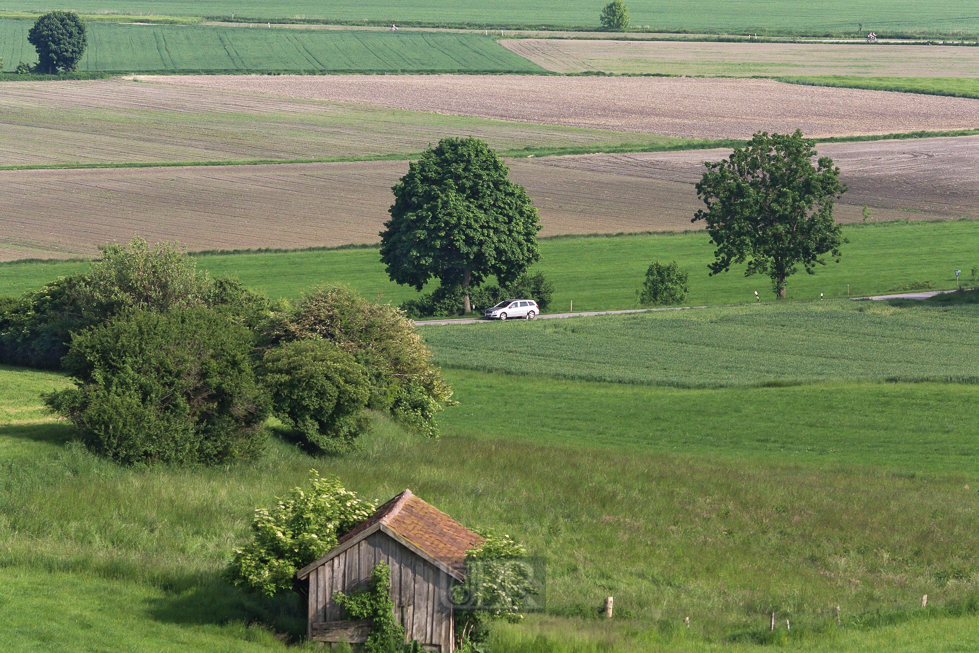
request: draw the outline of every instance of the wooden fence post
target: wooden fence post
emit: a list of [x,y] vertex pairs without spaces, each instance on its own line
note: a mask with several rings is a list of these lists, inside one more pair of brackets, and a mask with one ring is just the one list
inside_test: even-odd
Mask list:
[[611,619],[613,615],[613,596],[608,596],[605,601],[605,615],[607,619]]

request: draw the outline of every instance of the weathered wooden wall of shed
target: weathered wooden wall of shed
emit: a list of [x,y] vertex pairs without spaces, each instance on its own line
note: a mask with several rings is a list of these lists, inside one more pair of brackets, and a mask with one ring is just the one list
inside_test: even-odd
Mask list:
[[391,568],[391,594],[395,607],[395,615],[403,625],[408,639],[415,639],[427,647],[445,653],[451,651],[454,637],[451,604],[449,594],[453,581],[449,575],[382,532],[376,532],[340,554],[310,574],[309,602],[310,625],[338,621],[344,618],[342,608],[336,604],[333,594],[338,591],[347,593],[366,586],[375,565],[383,561]]

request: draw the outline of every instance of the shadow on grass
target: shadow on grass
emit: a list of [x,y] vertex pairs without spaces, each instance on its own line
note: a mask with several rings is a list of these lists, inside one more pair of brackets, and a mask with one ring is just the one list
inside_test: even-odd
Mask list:
[[45,422],[36,424],[0,424],[0,438],[7,437],[20,439],[61,446],[72,440],[71,426],[64,422]]
[[217,571],[175,581],[171,589],[166,590],[163,597],[151,600],[148,609],[149,616],[157,621],[181,625],[224,625],[232,623],[261,624],[270,628],[290,641],[297,642],[305,637],[307,629],[305,598],[293,592],[282,593],[270,598],[245,592],[225,581]]

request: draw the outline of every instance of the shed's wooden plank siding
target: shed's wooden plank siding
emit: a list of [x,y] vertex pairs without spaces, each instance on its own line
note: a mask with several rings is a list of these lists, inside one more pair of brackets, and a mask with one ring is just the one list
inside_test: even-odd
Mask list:
[[332,596],[338,591],[348,593],[366,586],[375,565],[383,560],[391,569],[391,593],[396,617],[403,624],[408,639],[416,639],[429,650],[451,651],[454,632],[449,595],[453,580],[448,574],[382,532],[375,532],[314,570],[309,576],[310,630],[328,628],[330,622],[342,622],[346,617]]

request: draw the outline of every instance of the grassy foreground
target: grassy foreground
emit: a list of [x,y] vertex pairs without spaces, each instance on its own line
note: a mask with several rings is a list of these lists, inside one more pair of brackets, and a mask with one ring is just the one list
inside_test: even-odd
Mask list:
[[[276,29],[217,27],[197,25],[139,25],[108,23],[92,23],[87,28],[89,44],[79,65],[80,71],[99,72],[463,72],[523,73],[544,72],[541,68],[499,46],[493,39],[481,34]],[[5,70],[13,71],[19,62],[35,63],[38,57],[26,39],[32,20],[0,20],[0,50]]]
[[[653,260],[676,261],[690,275],[687,305],[741,303],[754,301],[754,290],[766,301],[773,299],[768,278],[757,276],[744,278],[743,267],[710,278],[707,267],[713,251],[704,232],[695,233],[553,238],[541,241],[542,261],[536,265],[557,286],[550,312],[582,311],[634,308],[646,269]],[[903,222],[843,226],[844,233],[851,243],[844,245],[842,263],[819,267],[813,277],[801,272],[789,279],[788,299],[817,299],[822,292],[828,298],[864,295],[903,290],[918,283],[934,289],[955,288],[954,269],[968,271],[979,262],[974,244],[979,238],[979,220],[948,222]],[[215,275],[238,276],[245,285],[276,297],[294,298],[317,284],[346,283],[365,296],[398,303],[417,295],[413,289],[395,285],[387,278],[376,248],[353,249],[210,255],[197,258],[198,266]],[[20,294],[54,279],[86,269],[87,262],[35,262],[0,264],[0,294]]]
[[[520,406],[490,399],[485,376],[451,373],[462,405],[446,415],[446,438],[422,442],[380,419],[359,453],[332,459],[314,459],[277,440],[258,463],[215,469],[119,468],[67,442],[67,429],[60,423],[0,427],[0,442],[18,440],[22,456],[0,455],[0,598],[7,621],[0,638],[4,650],[35,650],[71,639],[68,650],[281,650],[268,631],[243,625],[258,619],[273,621],[281,632],[302,632],[301,616],[293,604],[260,602],[227,586],[217,575],[233,547],[245,537],[252,509],[304,482],[310,468],[339,476],[350,489],[382,500],[407,487],[467,524],[515,533],[548,562],[547,615],[497,633],[499,651],[590,651],[757,650],[757,644],[785,640],[791,650],[827,650],[841,641],[873,651],[893,651],[891,644],[940,631],[950,639],[976,631],[976,598],[979,510],[975,468],[952,475],[922,469],[920,450],[890,451],[909,472],[874,468],[859,456],[830,466],[756,454],[750,447],[752,411],[746,411],[729,432],[748,446],[732,460],[714,455],[709,441],[678,454],[621,441],[582,447],[570,429],[562,436],[537,438],[534,427],[512,435],[500,419],[500,405],[527,416]],[[906,402],[865,402],[879,426],[853,438],[889,450],[885,436],[911,432]],[[34,410],[37,391],[50,386],[53,377],[8,368],[0,371],[7,407]],[[566,391],[571,383],[608,400],[596,383],[566,382],[533,408],[538,422],[560,411],[577,414],[578,433],[597,425]],[[944,409],[965,414],[976,397],[952,392],[943,399]],[[606,595],[616,596],[617,618],[610,627],[596,617]],[[793,631],[766,632],[770,611],[791,620]],[[671,409],[654,399],[643,408],[647,425]],[[741,399],[748,409],[772,401],[769,388]],[[784,402],[785,420],[808,410],[806,401]],[[844,390],[870,400],[876,387],[854,384]],[[904,393],[935,392],[938,387],[905,386]],[[843,416],[847,405],[824,417],[830,423]],[[929,609],[921,611],[920,595],[929,594]],[[835,605],[841,605],[841,625],[835,622]]]

